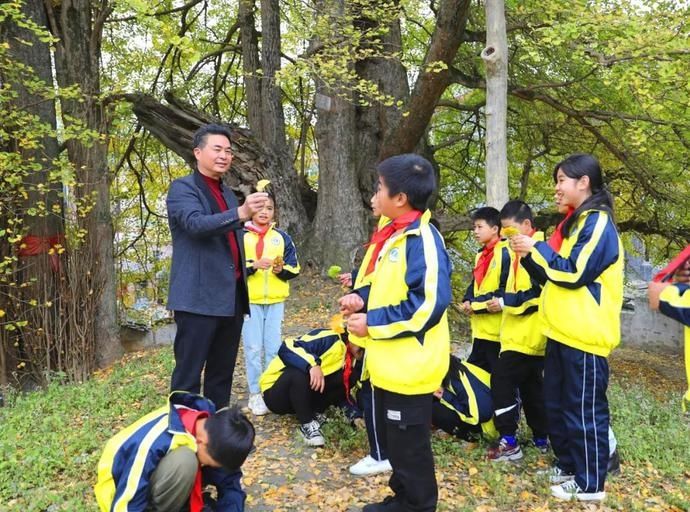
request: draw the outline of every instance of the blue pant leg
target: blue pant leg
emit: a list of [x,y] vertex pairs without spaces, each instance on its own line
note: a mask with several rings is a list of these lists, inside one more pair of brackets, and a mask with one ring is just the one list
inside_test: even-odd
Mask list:
[[544,364],[544,402],[547,425],[548,436],[559,466],[563,471],[574,473],[575,469],[574,462],[570,453],[567,429],[563,413],[564,391],[565,385],[563,371],[562,350],[564,345],[550,339],[547,342]]
[[246,370],[249,392],[253,394],[260,392],[259,381],[262,371],[262,350],[264,334],[264,306],[257,304],[250,304],[250,317],[245,320],[242,332]]
[[373,394],[369,379],[362,382],[362,386],[357,394],[358,402],[364,413],[364,416],[371,457],[379,461],[384,460],[388,458],[384,444],[384,436],[380,435],[382,426],[377,427],[373,409]]
[[575,466],[576,482],[584,492],[599,492],[604,490],[609,453],[609,413],[606,393],[609,375],[608,362],[606,358],[569,347],[564,347],[564,372],[566,383],[565,387],[567,398],[564,405],[564,413],[568,431],[570,452]]
[[282,341],[282,325],[284,313],[284,301],[264,306],[265,310],[264,335],[263,340],[264,360],[263,371],[267,367],[272,360],[277,354]]

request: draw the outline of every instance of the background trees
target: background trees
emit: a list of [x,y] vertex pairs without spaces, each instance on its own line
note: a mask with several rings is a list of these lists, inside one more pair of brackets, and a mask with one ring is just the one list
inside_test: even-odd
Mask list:
[[[486,46],[485,3],[458,0],[9,1],[0,5],[0,319],[4,360],[0,364],[9,380],[22,362],[42,375],[45,369],[64,371],[25,349],[33,335],[38,346],[54,347],[60,330],[50,336],[38,323],[61,317],[55,304],[70,304],[73,312],[73,331],[92,344],[94,355],[86,358],[74,379],[88,374],[98,356],[104,362],[118,354],[115,290],[131,280],[160,280],[167,242],[164,194],[171,179],[188,172],[190,133],[202,121],[214,119],[233,124],[237,154],[231,186],[241,194],[249,191],[259,175],[271,179],[278,198],[281,224],[298,240],[303,258],[319,268],[337,264],[348,269],[370,230],[367,203],[373,191],[374,167],[379,158],[404,151],[420,151],[436,165],[442,187],[434,211],[461,260],[468,210],[486,202],[486,74],[480,51]],[[509,197],[522,197],[551,221],[551,168],[563,156],[576,151],[593,151],[601,160],[616,201],[620,229],[646,241],[645,252],[660,259],[690,238],[688,172],[688,7],[674,2],[505,1],[507,43],[508,43],[507,133],[506,146]],[[71,261],[73,281],[66,274],[49,274],[51,243],[41,256],[20,256],[22,240],[37,232],[42,239],[65,233],[61,259]],[[40,297],[32,292],[40,282],[45,290]],[[57,288],[62,275],[70,293]],[[31,303],[42,304],[41,321]],[[41,351],[60,359],[53,348]]]

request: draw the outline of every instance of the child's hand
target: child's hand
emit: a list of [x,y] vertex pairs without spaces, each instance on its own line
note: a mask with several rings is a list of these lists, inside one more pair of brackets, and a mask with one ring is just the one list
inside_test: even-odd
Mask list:
[[526,235],[518,234],[519,235],[514,235],[509,239],[509,243],[512,250],[521,257],[527,255],[535,244],[536,242],[534,239]]
[[650,309],[655,310],[659,310],[659,296],[666,287],[671,284],[667,282],[650,282],[648,286],[648,298]]
[[273,270],[272,270],[274,274],[279,274],[283,269],[283,264],[281,263],[279,264],[273,264]]
[[359,295],[354,293],[351,293],[340,298],[338,302],[340,307],[340,312],[345,315],[351,315],[357,312],[362,310],[364,307],[364,301]]
[[487,310],[492,313],[496,313],[501,311],[502,307],[499,299],[495,297],[487,301]]
[[440,400],[442,398],[443,394],[443,388],[441,387],[435,391],[433,392],[433,396]]
[[342,273],[337,276],[337,278],[341,285],[347,287],[352,287],[352,273]]
[[684,265],[673,275],[674,282],[681,283],[690,283],[690,259],[684,263]]
[[259,269],[265,270],[270,268],[273,264],[273,260],[270,258],[264,257],[258,260],[257,260],[252,263],[253,268],[258,270]]
[[466,301],[462,303],[462,309],[464,313],[468,315],[472,315],[473,313],[471,306],[471,302],[470,301]]
[[347,320],[347,330],[354,335],[362,337],[366,337],[368,334],[367,317],[365,313],[354,313],[349,316]]
[[325,378],[322,370],[320,366],[312,366],[309,371],[310,379],[310,387],[311,389],[320,393],[323,393],[325,389]]

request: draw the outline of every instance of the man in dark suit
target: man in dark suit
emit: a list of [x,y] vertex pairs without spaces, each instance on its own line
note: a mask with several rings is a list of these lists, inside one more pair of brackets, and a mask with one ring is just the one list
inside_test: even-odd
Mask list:
[[197,171],[174,181],[168,191],[167,208],[173,246],[168,309],[173,310],[177,331],[174,343],[175,366],[171,381],[171,390],[199,393],[202,369],[204,373],[204,395],[213,401],[219,409],[228,405],[244,314],[249,312],[242,238],[243,222],[262,208],[267,198],[267,193],[255,193],[248,196],[241,207],[233,192],[222,185],[221,176],[229,170],[232,159],[230,132],[226,127],[210,124],[201,127],[194,135],[194,154],[197,161]]

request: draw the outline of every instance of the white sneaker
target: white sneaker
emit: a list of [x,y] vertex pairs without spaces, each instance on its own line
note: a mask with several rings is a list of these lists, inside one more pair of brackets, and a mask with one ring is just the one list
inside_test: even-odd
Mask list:
[[269,410],[266,405],[261,394],[257,393],[258,394],[251,394],[248,402],[248,406],[250,410],[255,416],[259,416],[268,414]]
[[551,495],[559,499],[566,500],[593,501],[601,501],[607,496],[605,491],[589,493],[582,491],[574,480],[570,480],[551,487]]
[[349,468],[349,472],[354,475],[361,476],[372,475],[390,471],[392,471],[391,465],[388,459],[382,460],[380,461],[375,459],[369,455],[367,455]]
[[320,430],[320,425],[316,420],[312,420],[310,423],[303,424],[299,427],[299,431],[307,445],[317,447],[324,446],[325,440]]
[[575,476],[574,474],[568,473],[563,470],[557,466],[553,466],[550,468],[545,470],[541,470],[537,471],[537,475],[548,476],[550,483],[555,484],[560,484],[565,482],[574,480]]

